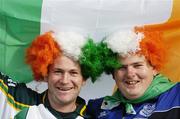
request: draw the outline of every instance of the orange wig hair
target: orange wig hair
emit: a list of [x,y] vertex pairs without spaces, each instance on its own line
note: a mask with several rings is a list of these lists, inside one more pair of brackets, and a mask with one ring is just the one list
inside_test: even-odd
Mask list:
[[48,32],[44,34],[39,36],[35,39],[27,50],[26,53],[26,63],[30,65],[31,69],[32,69],[35,80],[39,81],[44,79],[44,77],[46,77],[48,73],[48,69],[49,65],[53,64],[54,60],[57,56],[61,55],[60,47],[59,46],[56,42],[52,35],[52,32]]
[[142,29],[139,31],[135,28],[136,33],[137,32],[142,32],[144,34],[144,38],[140,41],[140,49],[139,53],[145,56],[145,57],[156,70],[160,71],[163,67],[167,60],[167,47],[163,41],[163,33],[160,31],[147,31],[143,29]]

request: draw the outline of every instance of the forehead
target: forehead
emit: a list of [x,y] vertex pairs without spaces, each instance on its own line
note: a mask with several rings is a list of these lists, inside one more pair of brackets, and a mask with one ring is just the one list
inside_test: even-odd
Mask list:
[[120,56],[119,59],[122,64],[127,64],[140,63],[147,63],[147,62],[146,58],[142,55],[134,54],[130,54],[132,55]]
[[53,65],[51,66],[54,68],[59,68],[68,70],[72,70],[72,69],[76,70],[80,70],[80,66],[79,63],[68,57],[64,55],[60,56],[58,56],[54,61]]

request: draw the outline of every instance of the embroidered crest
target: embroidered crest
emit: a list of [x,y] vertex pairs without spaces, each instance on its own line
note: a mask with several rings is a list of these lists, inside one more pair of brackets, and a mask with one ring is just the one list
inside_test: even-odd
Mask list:
[[145,104],[142,110],[140,110],[140,115],[144,116],[145,117],[149,117],[155,109],[155,104],[147,104],[146,106]]
[[81,116],[79,116],[75,119],[85,119]]
[[8,80],[8,86],[14,87],[18,84],[11,79],[11,78],[6,79]]
[[108,112],[107,111],[103,111],[99,113],[101,114],[98,115],[98,118],[101,118],[107,116]]

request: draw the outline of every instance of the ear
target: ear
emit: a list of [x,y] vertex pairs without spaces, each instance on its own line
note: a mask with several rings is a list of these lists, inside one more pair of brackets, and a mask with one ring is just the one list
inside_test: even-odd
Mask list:
[[43,81],[46,82],[48,82],[48,76],[45,76]]
[[153,67],[153,76],[156,76],[159,72]]
[[84,79],[83,78],[82,86],[84,86],[86,84],[86,80]]

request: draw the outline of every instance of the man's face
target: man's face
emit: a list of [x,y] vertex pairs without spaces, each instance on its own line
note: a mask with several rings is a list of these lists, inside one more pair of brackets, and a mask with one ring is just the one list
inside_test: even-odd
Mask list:
[[115,70],[114,74],[114,78],[119,89],[122,94],[128,99],[135,99],[143,95],[144,93],[151,83],[153,79],[153,76],[157,73],[155,69],[148,63],[144,56],[136,55],[129,55],[131,56],[121,57],[118,59],[122,62],[122,67],[116,70]]
[[50,103],[56,106],[61,105],[59,106],[66,105],[71,105],[75,104],[76,99],[80,92],[81,88],[85,83],[82,76],[80,67],[78,63],[65,56],[61,56],[57,58],[56,57],[54,64],[50,66],[49,71],[48,78],[47,76],[48,88],[48,96]]

